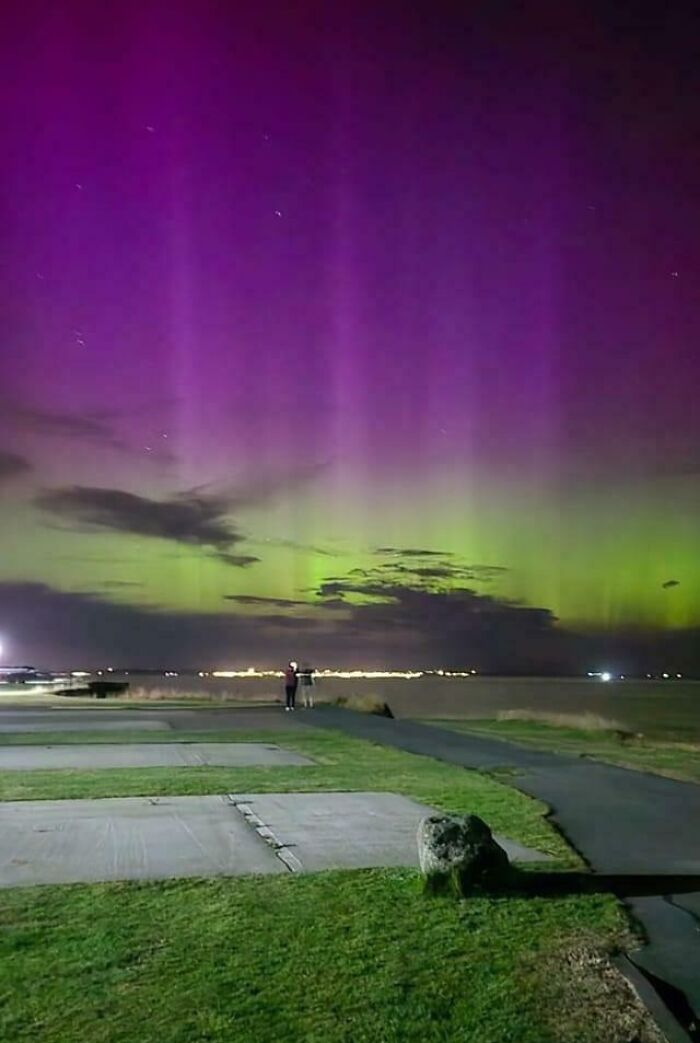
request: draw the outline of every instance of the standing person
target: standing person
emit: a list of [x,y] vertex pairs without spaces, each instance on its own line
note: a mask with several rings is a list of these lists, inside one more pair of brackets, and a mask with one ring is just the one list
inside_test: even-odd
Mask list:
[[296,662],[290,661],[285,671],[285,696],[286,700],[285,711],[295,710],[295,701],[298,681],[297,666]]
[[305,663],[301,668],[298,674],[298,678],[301,691],[304,708],[314,708],[314,671],[312,667]]

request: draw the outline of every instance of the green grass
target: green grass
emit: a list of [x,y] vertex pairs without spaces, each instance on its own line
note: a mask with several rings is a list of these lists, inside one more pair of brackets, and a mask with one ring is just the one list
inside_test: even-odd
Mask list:
[[[300,875],[24,888],[0,891],[0,1040],[21,1043],[274,1043],[514,1043],[596,1043],[609,1038],[657,1038],[637,1031],[644,1018],[622,986],[610,993],[608,978],[599,977],[597,954],[629,946],[633,940],[622,907],[610,896],[595,894],[539,897],[534,895],[476,896],[462,902],[424,897],[418,872],[404,868]],[[5,736],[7,743],[133,742],[216,740],[274,742],[307,755],[316,763],[307,767],[178,768],[0,773],[0,797],[6,800],[248,791],[385,790],[405,794],[447,811],[476,811],[496,830],[555,856],[547,870],[579,867],[576,858],[545,820],[546,807],[490,776],[327,731],[68,733]],[[577,961],[574,975],[561,954],[585,952],[595,957]],[[630,1004],[636,1031],[629,1037],[612,1028],[629,1019]]]
[[[209,739],[276,743],[311,757],[315,763],[310,766],[248,767],[179,767],[82,770],[0,771],[0,800],[91,798],[117,796],[209,794],[214,793],[337,790],[375,790],[401,793],[446,811],[476,812],[497,831],[574,865],[574,858],[567,846],[545,819],[546,807],[489,776],[424,757],[395,750],[330,731],[307,729],[303,731],[245,733],[240,731],[209,733]],[[141,741],[201,739],[201,734],[168,732],[136,733]],[[77,733],[71,738],[83,742],[93,740],[89,733]],[[31,735],[32,742],[46,740],[46,736]],[[110,733],[110,741],[115,741],[115,733]],[[70,736],[60,735],[61,743]]]
[[511,720],[467,720],[459,721],[451,720],[435,720],[430,723],[461,732],[482,734],[551,751],[587,757],[640,771],[644,771],[691,782],[700,782],[700,744],[659,741],[643,738],[620,738],[614,731],[590,730],[568,727],[560,727],[540,722]]
[[0,900],[0,1038],[15,1043],[273,1043],[424,1043],[458,1041],[481,1043],[597,1043],[609,1037],[599,1011],[582,1010],[569,983],[553,974],[559,950],[576,939],[607,950],[627,938],[620,907],[605,895],[558,899],[478,898],[459,903],[422,897],[416,874],[405,869],[244,879],[32,888],[4,892]]

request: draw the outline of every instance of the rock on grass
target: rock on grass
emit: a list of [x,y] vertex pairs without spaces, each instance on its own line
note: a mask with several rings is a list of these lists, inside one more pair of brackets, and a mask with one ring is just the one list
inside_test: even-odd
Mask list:
[[470,814],[463,816],[434,815],[424,818],[419,825],[417,837],[420,868],[424,875],[426,892],[437,894],[452,894],[458,897],[465,897],[476,891],[504,885],[510,877],[510,867],[507,854],[495,841],[487,824],[476,815]]

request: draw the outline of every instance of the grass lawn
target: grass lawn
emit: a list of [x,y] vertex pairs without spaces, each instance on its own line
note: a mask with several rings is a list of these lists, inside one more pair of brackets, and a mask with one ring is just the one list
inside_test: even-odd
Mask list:
[[655,740],[644,738],[622,739],[614,731],[594,730],[556,726],[542,722],[513,720],[468,720],[458,721],[451,719],[428,722],[442,727],[467,733],[477,733],[533,746],[549,751],[584,756],[637,770],[650,772],[685,781],[700,782],[700,744]]
[[[575,856],[545,819],[546,807],[487,775],[349,737],[334,731],[307,729],[303,731],[186,733],[187,732],[133,732],[138,741],[258,741],[275,743],[311,757],[316,763],[311,766],[247,767],[178,767],[83,770],[0,771],[0,800],[90,798],[117,796],[209,794],[213,793],[336,790],[374,790],[401,793],[446,811],[475,812],[485,819],[494,830],[543,851],[568,864],[576,865]],[[31,744],[96,741],[95,734],[85,733],[31,734]],[[128,741],[117,733],[110,732],[107,742]],[[106,741],[104,732],[98,734],[102,742]]]
[[[0,1040],[16,1043],[367,1043],[613,1043],[634,1038],[643,1043],[661,1043],[654,1025],[604,954],[635,943],[622,907],[610,896],[597,894],[540,897],[533,895],[478,896],[462,902],[424,897],[417,870],[387,869],[283,876],[22,888],[0,891]],[[544,819],[545,807],[489,776],[334,733],[310,730],[273,733],[134,733],[134,741],[222,740],[275,742],[308,755],[317,762],[310,767],[184,768],[0,773],[0,796],[6,799],[324,789],[386,790],[405,794],[446,810],[479,812],[494,829],[556,856],[547,869],[577,867],[577,859]],[[13,736],[11,741],[96,741],[89,733]],[[122,736],[101,733],[100,741],[118,742]]]
[[0,902],[0,1038],[15,1043],[263,1043],[281,1040],[326,1043],[469,1041],[476,1043],[598,1043],[610,1039],[610,1018],[620,1017],[624,1003],[588,1007],[580,1002],[592,983],[560,974],[559,953],[572,947],[611,948],[627,937],[620,907],[605,895],[561,899],[477,898],[461,903],[422,897],[416,873],[402,869],[227,880],[31,888],[3,892]]

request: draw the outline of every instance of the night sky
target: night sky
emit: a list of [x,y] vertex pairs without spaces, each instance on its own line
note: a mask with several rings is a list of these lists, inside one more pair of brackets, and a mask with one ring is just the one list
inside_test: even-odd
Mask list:
[[637,664],[700,670],[700,180],[700,22],[687,5],[630,3],[469,4],[214,2],[9,2],[0,16],[2,187],[0,206],[0,632],[5,659],[51,665],[262,666],[307,656],[324,665],[413,665],[535,670]]

